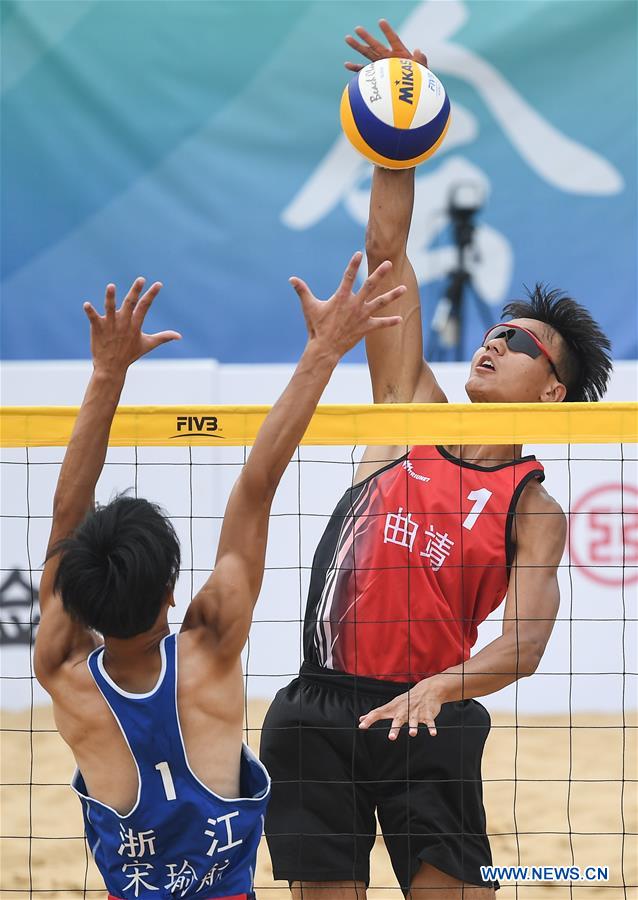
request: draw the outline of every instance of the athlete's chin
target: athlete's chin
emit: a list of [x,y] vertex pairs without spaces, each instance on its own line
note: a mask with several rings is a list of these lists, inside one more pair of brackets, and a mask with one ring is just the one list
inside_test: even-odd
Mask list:
[[486,384],[484,380],[471,375],[465,385],[465,391],[470,401],[474,403],[499,402],[504,402],[495,384]]

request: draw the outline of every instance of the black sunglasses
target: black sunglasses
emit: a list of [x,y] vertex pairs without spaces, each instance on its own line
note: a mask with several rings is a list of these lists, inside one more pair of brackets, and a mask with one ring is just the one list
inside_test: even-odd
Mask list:
[[482,344],[486,349],[489,342],[496,339],[504,339],[509,349],[513,352],[520,352],[534,359],[542,354],[547,360],[555,377],[562,383],[561,379],[547,349],[534,334],[521,326],[510,324],[498,324],[486,332]]

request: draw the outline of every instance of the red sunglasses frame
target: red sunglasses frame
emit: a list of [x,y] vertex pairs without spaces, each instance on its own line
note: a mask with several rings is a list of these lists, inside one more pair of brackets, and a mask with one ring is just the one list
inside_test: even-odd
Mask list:
[[482,346],[486,348],[485,340],[490,332],[497,328],[512,329],[518,330],[523,332],[529,336],[549,363],[553,373],[560,382],[563,383],[552,359],[548,351],[539,339],[530,331],[522,326],[511,323],[497,323],[486,331],[483,339]]

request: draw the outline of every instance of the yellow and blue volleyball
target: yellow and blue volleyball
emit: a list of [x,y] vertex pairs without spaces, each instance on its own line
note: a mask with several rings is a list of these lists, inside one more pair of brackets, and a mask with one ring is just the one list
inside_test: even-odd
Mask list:
[[450,103],[443,85],[429,69],[410,59],[391,58],[379,60],[364,67],[347,85],[342,95],[340,113],[342,128],[350,143],[369,161],[386,168],[399,169],[414,167],[434,154],[444,139],[450,120]]

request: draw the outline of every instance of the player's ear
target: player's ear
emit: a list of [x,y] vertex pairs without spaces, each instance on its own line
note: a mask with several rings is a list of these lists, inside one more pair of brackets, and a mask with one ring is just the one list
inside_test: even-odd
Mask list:
[[546,387],[540,397],[540,402],[562,402],[566,395],[567,391],[566,387],[562,383],[555,379],[553,379]]

